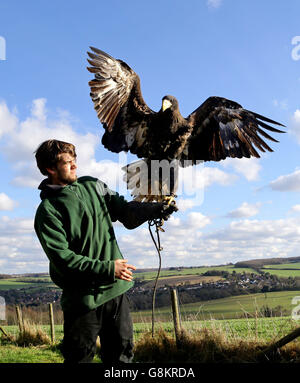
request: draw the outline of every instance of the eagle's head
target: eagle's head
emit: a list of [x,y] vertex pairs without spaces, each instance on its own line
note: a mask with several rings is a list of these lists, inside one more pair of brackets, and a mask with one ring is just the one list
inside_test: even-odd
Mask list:
[[168,109],[169,109],[173,112],[178,111],[179,109],[178,101],[177,100],[174,96],[168,95],[167,95],[163,97],[162,102],[162,106],[161,110],[164,112]]

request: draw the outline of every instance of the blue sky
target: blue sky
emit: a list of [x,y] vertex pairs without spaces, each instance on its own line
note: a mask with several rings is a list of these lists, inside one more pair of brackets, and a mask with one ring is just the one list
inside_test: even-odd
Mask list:
[[[182,115],[187,116],[209,96],[221,96],[237,101],[246,108],[269,117],[286,125],[287,134],[273,135],[281,143],[270,143],[275,152],[262,155],[261,159],[227,160],[216,163],[207,163],[194,170],[193,176],[197,186],[204,185],[202,203],[188,195],[178,195],[179,212],[166,223],[166,232],[162,234],[163,255],[163,267],[222,264],[254,258],[299,256],[300,235],[300,179],[299,156],[300,134],[300,30],[299,21],[300,5],[297,0],[283,1],[193,0],[183,1],[92,1],[53,2],[9,0],[0,3],[0,37],[5,43],[5,52],[0,52],[0,169],[1,173],[0,202],[0,273],[44,272],[48,270],[48,262],[35,236],[33,229],[33,218],[39,202],[37,187],[43,177],[36,169],[33,152],[41,142],[49,138],[63,139],[75,143],[78,153],[78,175],[87,174],[101,178],[119,191],[124,191],[124,185],[115,182],[120,172],[120,157],[107,151],[101,145],[102,127],[98,120],[89,95],[88,81],[93,77],[86,69],[88,46],[95,46],[128,63],[140,75],[143,97],[151,109],[159,110],[163,95],[171,94],[178,98]],[[146,224],[131,232],[116,224],[117,237],[125,258],[138,267],[156,267],[158,261]],[[127,155],[126,160],[131,161],[136,157]]]

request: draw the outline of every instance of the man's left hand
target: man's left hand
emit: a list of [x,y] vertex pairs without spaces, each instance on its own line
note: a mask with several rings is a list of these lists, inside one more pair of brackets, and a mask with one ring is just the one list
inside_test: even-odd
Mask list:
[[126,281],[132,281],[133,277],[133,275],[130,269],[132,270],[136,270],[136,267],[127,263],[128,260],[122,259],[119,259],[115,260],[115,277]]

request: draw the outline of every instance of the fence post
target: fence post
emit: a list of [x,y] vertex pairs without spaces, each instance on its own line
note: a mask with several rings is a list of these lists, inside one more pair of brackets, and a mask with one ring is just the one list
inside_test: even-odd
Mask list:
[[176,288],[172,288],[171,291],[171,298],[172,304],[173,318],[175,333],[177,346],[180,342],[181,336],[181,321],[180,317],[178,301],[177,292]]
[[50,328],[51,340],[52,344],[54,343],[55,339],[55,330],[54,323],[53,308],[52,303],[49,303],[49,312],[50,324]]
[[22,315],[21,309],[20,309],[19,305],[16,305],[16,309],[17,319],[18,324],[20,333],[22,333],[24,330],[24,325]]

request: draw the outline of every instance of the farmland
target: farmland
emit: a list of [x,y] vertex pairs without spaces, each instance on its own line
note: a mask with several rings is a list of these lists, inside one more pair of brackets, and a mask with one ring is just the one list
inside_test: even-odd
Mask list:
[[[292,311],[296,306],[291,303],[294,297],[300,296],[300,291],[285,291],[281,292],[261,293],[256,294],[235,296],[231,297],[188,304],[181,304],[180,308],[182,320],[196,320],[200,321],[212,319],[217,320],[248,317],[262,316],[263,310],[267,307],[273,309],[279,306],[291,315]],[[133,312],[132,315],[135,322],[147,322],[151,321],[152,310],[143,310],[145,311]],[[158,308],[155,311],[157,317],[162,321],[170,321],[172,317],[171,305],[166,307]]]
[[278,269],[285,270],[283,269],[290,270],[294,269],[296,270],[300,270],[300,263],[298,262],[294,263],[290,263],[275,265],[276,264],[270,265],[265,265],[264,264],[263,269]]
[[[227,272],[230,274],[236,273],[237,274],[247,273],[258,274],[262,272],[286,278],[291,277],[300,277],[300,262],[294,263],[272,264],[268,265],[266,260],[264,261],[267,263],[260,265],[260,269],[248,267],[237,267],[233,264],[229,265],[211,266],[187,267],[180,267],[176,268],[162,269],[160,273],[160,279],[167,279],[170,284],[176,280],[176,285],[182,281],[183,284],[189,281],[189,280],[198,281],[198,277],[203,277],[203,274],[213,271],[220,272]],[[33,277],[29,276],[24,276],[0,279],[0,290],[19,289],[24,289],[37,287],[42,288],[51,288],[55,287],[47,275]],[[140,272],[137,270],[134,274],[135,279],[144,282],[151,282],[157,277],[157,270],[146,271],[144,270]]]
[[17,289],[36,288],[53,287],[54,285],[49,276],[41,278],[42,277],[25,277],[21,276],[19,277],[0,279],[0,290]]
[[[226,271],[230,273],[234,272],[239,273],[247,272],[250,273],[258,273],[257,271],[251,268],[235,268],[234,265],[229,265],[227,266],[214,266],[186,268],[178,268],[170,270],[165,270],[163,269],[160,273],[160,277],[162,278],[174,276],[178,277],[181,276],[190,276],[192,277],[196,275],[202,275],[209,271],[215,270],[216,271]],[[135,277],[146,281],[154,279],[157,275],[157,271],[144,271],[142,272],[136,272]],[[300,277],[300,272],[299,275]]]
[[[213,302],[217,303],[221,299],[231,299],[242,294],[246,296],[262,293],[279,292],[290,292],[296,296],[300,290],[300,263],[297,257],[297,262],[287,261],[276,264],[268,260],[259,260],[259,263],[252,261],[240,263],[244,266],[237,268],[234,264],[214,266],[184,267],[174,267],[161,270],[157,286],[156,307],[164,311],[170,303],[169,292],[169,287],[177,287],[182,303],[193,305],[204,308],[201,312],[205,319],[209,314],[209,310]],[[36,275],[0,276],[0,295],[5,299],[7,304],[15,304],[28,305],[32,307],[37,307],[54,301],[59,302],[61,290],[54,285],[47,274]],[[151,295],[157,274],[157,270],[153,269],[149,270],[145,269],[134,272],[135,286],[128,292],[132,303],[132,311],[147,313],[152,306],[152,299]],[[218,304],[220,311],[216,314],[218,319],[221,315],[225,318],[235,318],[235,311],[230,311]],[[292,308],[285,303],[278,302],[276,306],[281,306],[283,312],[290,312]],[[211,304],[203,306],[203,302],[211,300]],[[281,314],[279,310],[275,315]]]
[[[221,339],[223,349],[221,357],[228,351],[231,356],[233,352],[230,348],[236,349],[243,341],[246,345],[240,351],[250,348],[243,360],[252,360],[254,354],[259,347],[278,340],[300,325],[300,321],[291,319],[292,310],[296,307],[292,302],[294,296],[300,296],[300,291],[280,291],[254,294],[246,294],[219,299],[215,299],[187,304],[182,304],[179,292],[179,302],[182,327],[187,333],[195,347],[200,347],[201,342],[209,342],[210,346],[216,342],[216,351],[209,354],[192,354],[187,350],[186,354],[181,354],[181,361],[189,360],[196,357],[196,361],[206,360],[219,352]],[[30,345],[26,347],[21,347],[13,342],[7,342],[4,336],[0,337],[0,363],[59,363],[63,362],[58,346],[63,336],[63,330],[62,325],[55,325],[55,344]],[[151,322],[152,314],[151,310],[139,310],[132,313],[134,324],[134,338],[136,346],[136,361],[147,361],[147,355],[143,351],[145,341],[148,348],[154,340],[150,337],[147,342],[151,330]],[[168,345],[174,338],[174,326],[172,320],[172,313],[170,304],[155,309],[155,339],[159,343],[163,337],[165,347],[172,347],[174,353],[174,345]],[[18,337],[19,329],[17,325],[8,326],[0,322],[5,332],[14,337]],[[40,328],[49,336],[51,330],[44,320],[39,324],[31,326]],[[300,351],[293,351],[300,349],[300,343],[297,339],[290,354],[294,356]],[[153,352],[159,362],[166,354],[164,350],[159,348],[160,353]],[[283,311],[280,317],[275,317],[271,314],[276,308]],[[265,317],[265,307],[270,308],[270,317]],[[27,311],[23,308],[23,317],[27,320]],[[97,354],[93,362],[102,362]],[[175,352],[171,360],[177,360],[178,356]],[[290,353],[284,360],[289,362]],[[155,350],[161,346],[153,345]],[[173,279],[170,275],[165,280]]]

